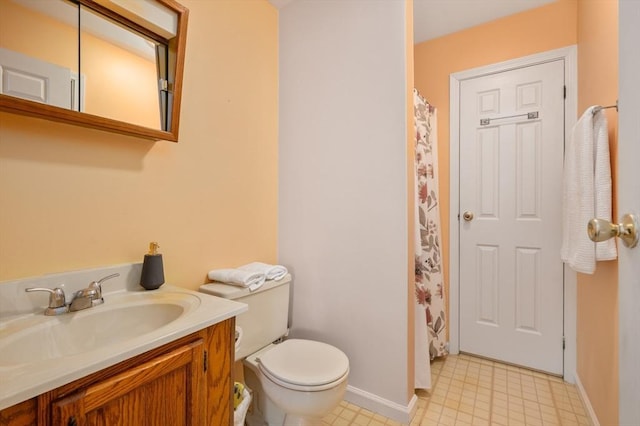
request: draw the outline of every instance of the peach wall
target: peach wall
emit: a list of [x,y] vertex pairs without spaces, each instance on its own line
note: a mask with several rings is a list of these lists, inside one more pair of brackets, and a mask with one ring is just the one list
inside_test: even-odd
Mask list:
[[[595,275],[578,274],[577,293],[577,372],[601,425],[618,425],[618,278],[617,261],[598,262]],[[612,105],[618,98],[618,0],[581,0],[578,4],[578,65],[579,75],[578,108],[583,112],[589,105]],[[614,210],[615,206],[615,179],[618,125],[616,110],[607,110],[614,185]],[[614,211],[613,218],[618,217]]]
[[443,239],[442,244],[446,293],[449,294],[449,216],[450,212],[449,145],[449,78],[450,74],[473,68],[566,46],[576,44],[577,24],[576,13],[578,0],[558,0],[560,1],[436,39],[415,45],[415,86],[428,101],[438,108],[438,124],[440,201]]
[[[415,45],[415,85],[439,110],[439,143],[444,148],[439,150],[441,200],[443,228],[443,251],[448,254],[449,210],[449,74],[463,70],[578,43],[579,97],[579,111],[592,104],[613,104],[617,98],[617,45],[617,0],[561,0],[558,2],[434,40]],[[618,362],[617,275],[616,262],[600,262],[594,276],[578,274],[577,317],[577,372],[601,424],[618,424]],[[612,167],[614,178],[617,146],[617,118],[614,111],[608,110],[612,154]],[[448,260],[445,255],[445,277],[449,277]]]
[[264,0],[244,1],[216,1],[180,0],[190,10],[180,135],[180,143],[154,142],[4,113],[0,117],[0,280],[106,265],[141,261],[150,241],[158,241],[164,255],[166,281],[188,288],[195,288],[205,281],[207,271],[213,268],[228,267],[256,260],[275,263],[277,226],[277,158],[278,22],[277,10]]

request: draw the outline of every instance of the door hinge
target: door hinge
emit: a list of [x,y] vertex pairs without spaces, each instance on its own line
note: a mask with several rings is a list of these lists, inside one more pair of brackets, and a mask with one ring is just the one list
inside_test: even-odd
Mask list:
[[566,99],[567,95],[567,89],[566,85],[564,86],[563,87],[563,98]]
[[208,367],[208,352],[206,351],[204,351],[203,360],[203,366],[204,372],[206,372]]
[[566,346],[566,340],[564,336],[562,338],[562,349],[565,350]]
[[168,80],[160,78],[159,81],[160,90],[163,91],[167,92],[171,90],[171,86],[168,81]]

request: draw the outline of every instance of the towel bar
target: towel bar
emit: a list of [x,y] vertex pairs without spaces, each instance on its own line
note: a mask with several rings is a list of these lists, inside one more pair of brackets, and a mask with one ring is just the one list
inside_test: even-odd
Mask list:
[[618,101],[616,101],[615,105],[604,106],[597,106],[593,109],[592,113],[595,114],[600,111],[604,109],[606,109],[615,108],[617,112],[618,110]]

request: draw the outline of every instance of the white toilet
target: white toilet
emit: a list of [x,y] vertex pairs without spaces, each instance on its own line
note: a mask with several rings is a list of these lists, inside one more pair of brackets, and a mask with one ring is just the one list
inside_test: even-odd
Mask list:
[[349,365],[348,357],[340,350],[330,345],[312,340],[290,339],[277,344],[287,333],[291,275],[277,281],[268,281],[258,290],[251,292],[245,288],[222,284],[205,284],[199,288],[202,292],[248,304],[249,310],[236,318],[236,326],[242,330],[242,340],[236,348],[236,360],[243,359],[245,380],[248,387],[253,390],[254,405],[252,413],[247,417],[247,424],[277,426],[316,425],[340,403],[346,390]]

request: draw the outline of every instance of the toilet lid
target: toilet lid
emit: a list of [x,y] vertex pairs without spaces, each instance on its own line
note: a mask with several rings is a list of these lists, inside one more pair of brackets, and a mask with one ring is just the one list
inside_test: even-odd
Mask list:
[[283,382],[295,385],[310,386],[320,386],[334,382],[345,376],[349,368],[349,362],[347,356],[340,350],[330,345],[315,341],[296,339],[290,339],[278,344],[259,357],[259,365],[266,373]]

